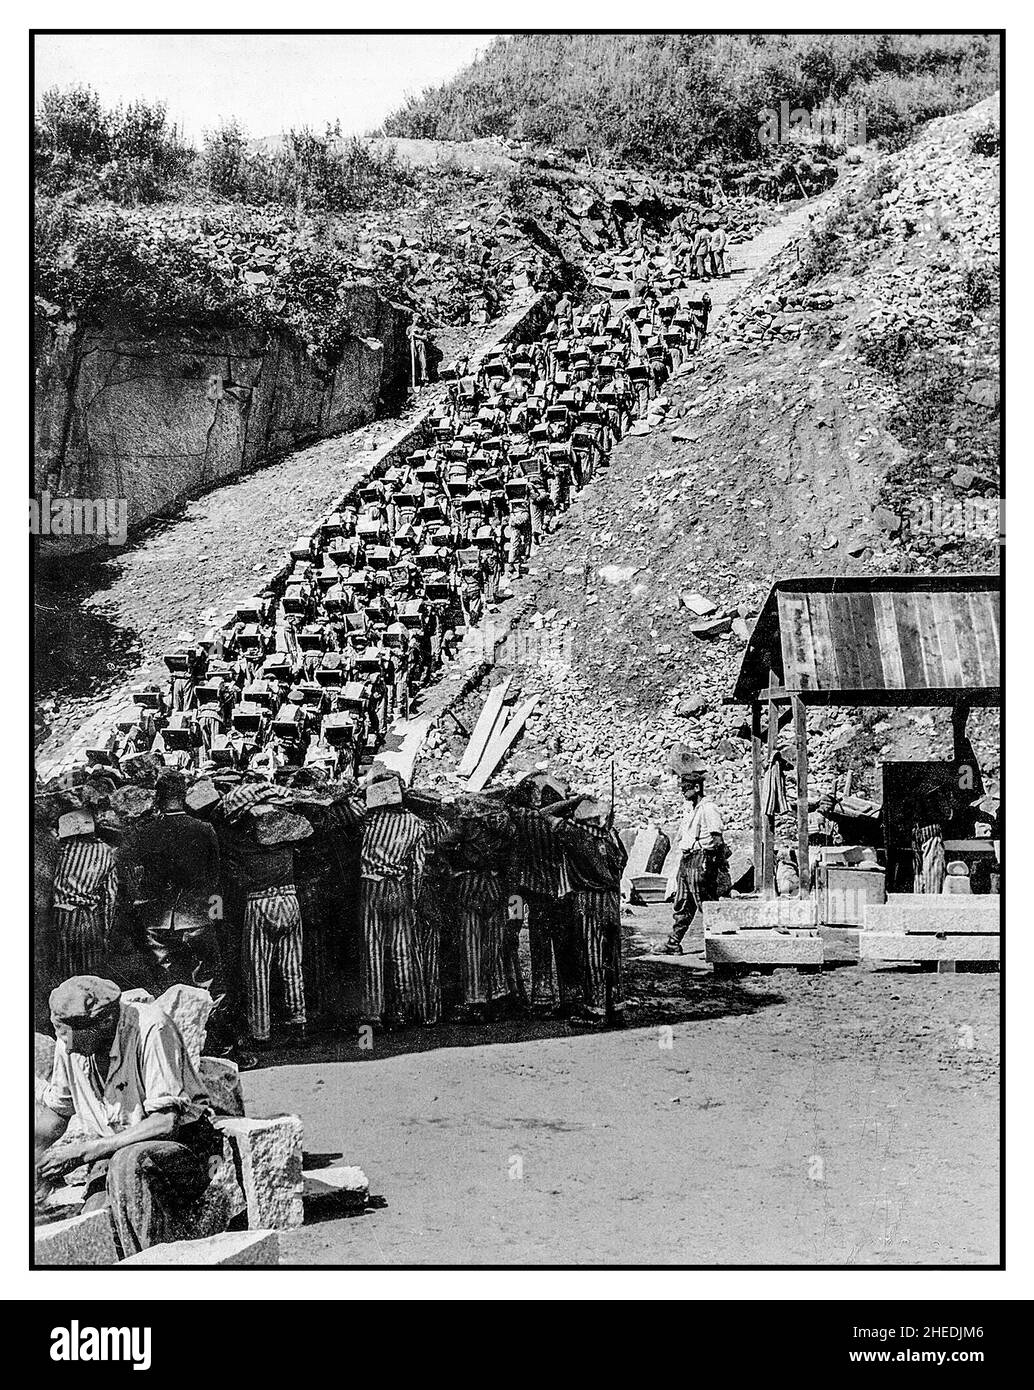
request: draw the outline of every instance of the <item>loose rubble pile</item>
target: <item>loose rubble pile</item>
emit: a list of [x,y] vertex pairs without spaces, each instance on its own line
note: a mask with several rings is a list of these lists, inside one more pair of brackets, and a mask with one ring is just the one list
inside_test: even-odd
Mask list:
[[[923,530],[917,522],[938,506],[984,501],[996,468],[949,462],[966,447],[963,430],[931,445],[932,466],[888,487],[905,454],[893,427],[906,377],[890,377],[870,364],[868,324],[906,325],[913,338],[934,325],[938,350],[969,364],[980,389],[959,391],[959,412],[994,420],[997,298],[981,312],[958,310],[959,285],[997,249],[997,162],[972,147],[992,104],[933,124],[917,143],[888,158],[877,179],[874,158],[859,166],[813,214],[812,233],[788,245],[721,314],[688,375],[669,382],[667,424],[647,441],[626,440],[619,469],[612,469],[516,589],[523,605],[509,669],[547,693],[513,762],[519,766],[567,766],[601,793],[609,787],[611,755],[615,757],[619,815],[670,823],[678,816],[677,794],[663,771],[665,751],[677,737],[689,741],[712,766],[711,788],[730,825],[746,831],[751,823],[749,756],[740,710],[721,704],[733,687],[742,652],[742,630],[701,637],[697,621],[751,619],[776,576],[843,571],[982,570],[997,568],[994,516],[975,515],[972,529]],[[947,719],[933,714],[831,711],[812,722],[812,780],[827,788],[851,771],[861,794],[878,794],[877,758],[926,758],[951,749]],[[996,714],[981,710],[972,733],[984,770],[994,776],[999,760]],[[946,240],[937,224],[912,234],[909,223],[943,202],[959,213],[962,241]],[[831,221],[839,241],[824,272],[810,270],[811,249]],[[452,767],[457,741],[442,727],[436,761],[444,776]],[[521,658],[521,645],[541,630],[551,639],[539,644],[560,659]],[[690,589],[717,606],[701,619],[679,597]],[[882,231],[867,236],[875,206]]]

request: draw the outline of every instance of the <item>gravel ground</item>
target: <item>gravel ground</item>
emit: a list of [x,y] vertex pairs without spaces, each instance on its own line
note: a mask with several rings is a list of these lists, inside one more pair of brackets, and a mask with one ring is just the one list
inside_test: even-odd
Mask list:
[[786,970],[718,984],[696,954],[664,964],[640,959],[668,929],[670,909],[652,906],[626,917],[631,1026],[602,1035],[542,1022],[399,1032],[363,1055],[348,1041],[244,1076],[249,1113],[297,1112],[303,1117],[309,1166],[340,1154],[365,1169],[377,1204],[363,1216],[318,1222],[284,1236],[283,1259],[288,1264],[901,1264],[992,1265],[998,1262],[997,974],[930,975],[910,969],[870,969],[846,962],[813,977]]

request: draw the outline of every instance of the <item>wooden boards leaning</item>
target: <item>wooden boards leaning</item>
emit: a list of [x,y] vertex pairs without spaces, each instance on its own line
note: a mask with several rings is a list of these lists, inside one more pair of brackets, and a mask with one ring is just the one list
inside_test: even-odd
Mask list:
[[512,677],[507,677],[489,692],[458,767],[458,773],[461,777],[470,775],[476,769],[497,726],[500,722],[503,703],[510,687]]

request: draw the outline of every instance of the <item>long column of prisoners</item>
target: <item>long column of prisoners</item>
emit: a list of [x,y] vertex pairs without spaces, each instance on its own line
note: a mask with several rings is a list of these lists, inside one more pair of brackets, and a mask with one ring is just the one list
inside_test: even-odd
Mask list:
[[[233,768],[271,777],[283,766],[320,767],[328,776],[356,775],[372,761],[394,719],[407,715],[419,689],[436,678],[465,632],[522,567],[624,434],[636,431],[668,376],[696,351],[706,330],[710,300],[687,282],[682,266],[641,246],[599,259],[590,272],[603,296],[579,311],[563,296],[544,330],[528,342],[499,344],[445,369],[446,391],[438,403],[308,535],[299,536],[279,570],[265,576],[227,624],[198,638],[187,632],[165,658],[172,682],[167,690],[153,683],[135,692],[105,742],[87,751],[90,762],[121,762],[139,753],[158,753],[166,763],[205,772]],[[541,299],[516,319],[528,335],[543,306]]]

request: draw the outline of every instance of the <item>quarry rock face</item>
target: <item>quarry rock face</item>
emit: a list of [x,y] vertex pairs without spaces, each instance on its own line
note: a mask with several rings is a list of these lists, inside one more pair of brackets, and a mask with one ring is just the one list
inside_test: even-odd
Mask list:
[[[149,337],[128,323],[111,323],[67,333],[44,332],[37,341],[36,463],[35,492],[64,497],[126,499],[131,530],[170,507],[267,459],[319,438],[358,427],[375,418],[380,400],[391,403],[405,394],[409,370],[408,311],[384,301],[373,287],[357,285],[344,290],[353,301],[353,333],[332,365],[281,334],[250,332],[186,332]],[[53,536],[40,540],[49,555],[91,548],[98,542],[92,536]]]

